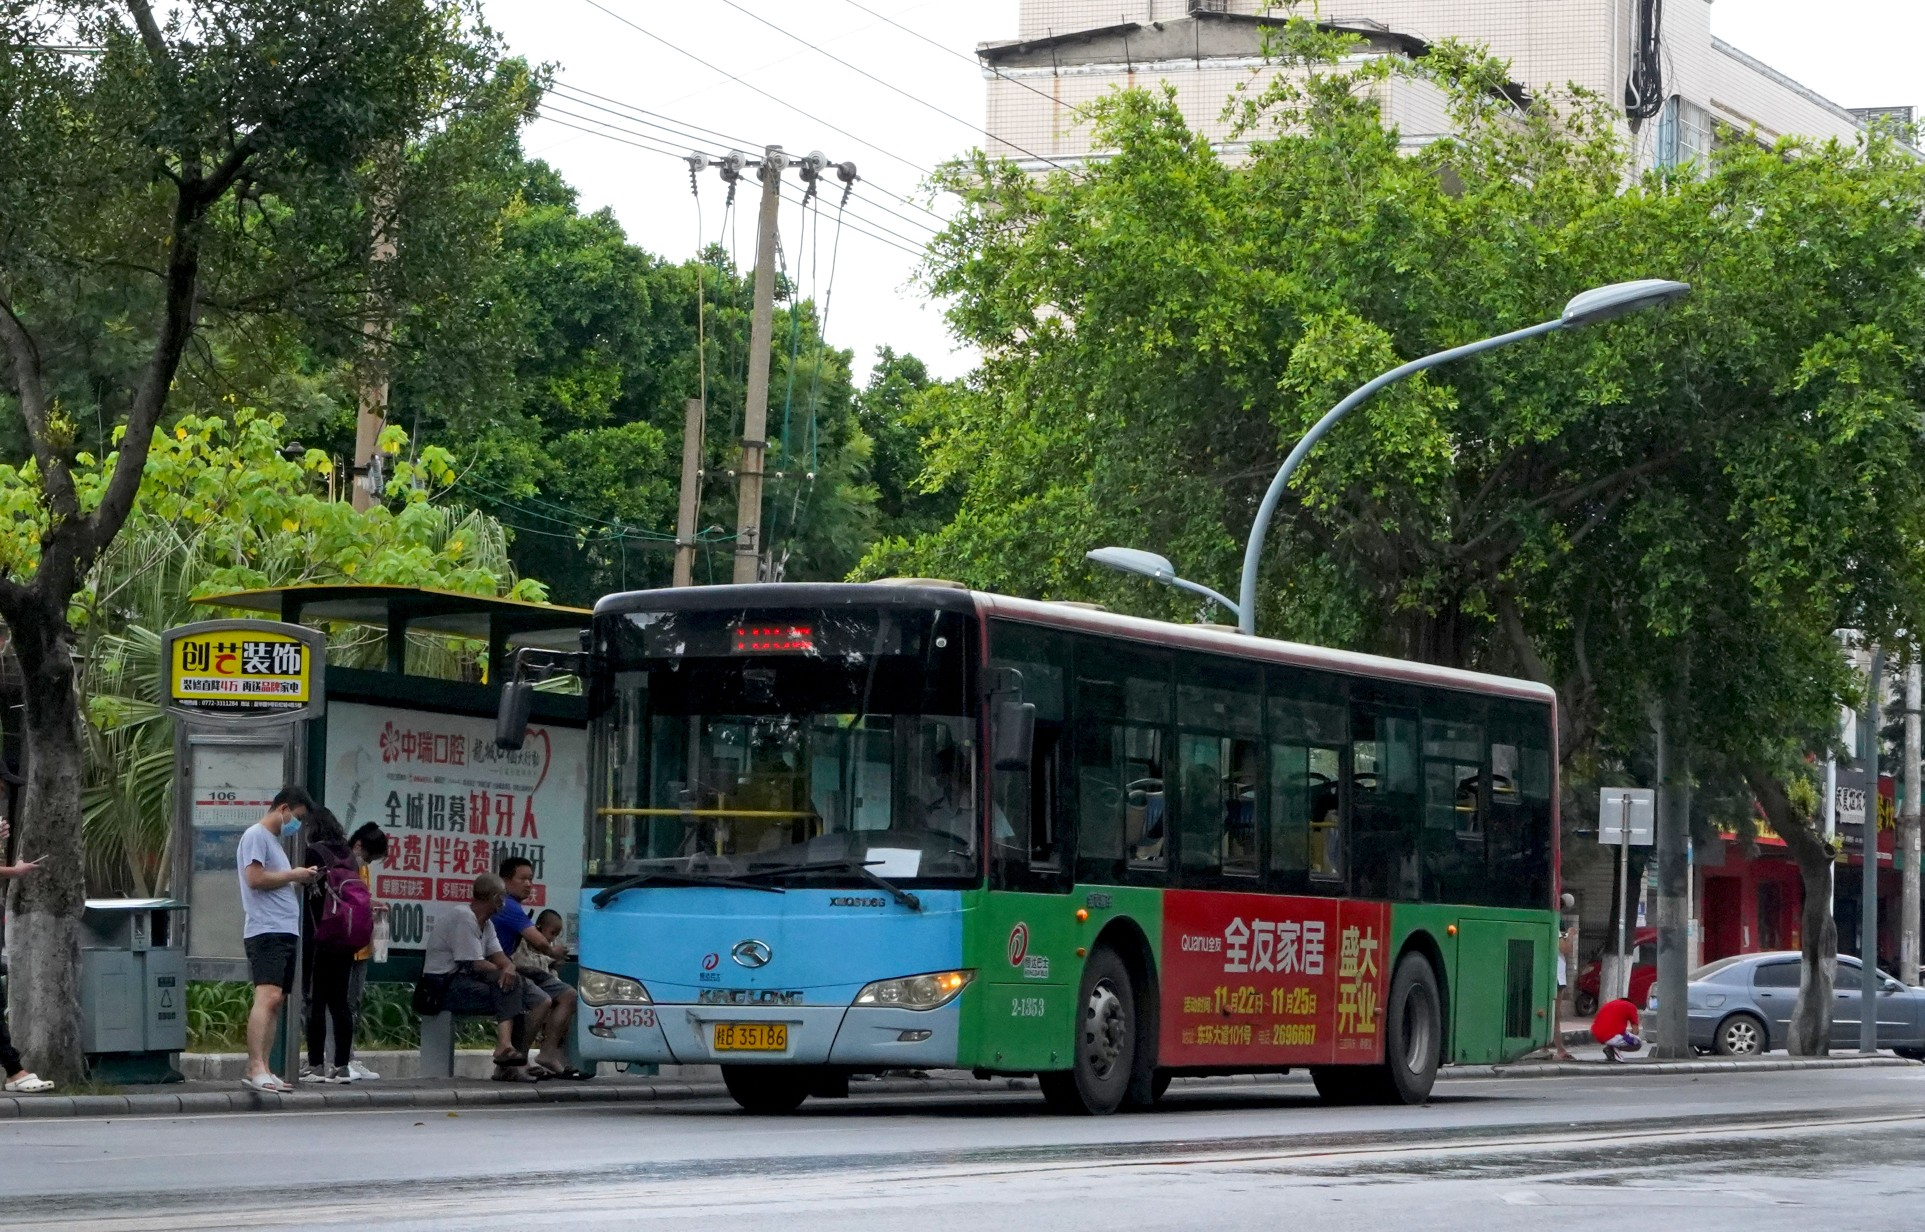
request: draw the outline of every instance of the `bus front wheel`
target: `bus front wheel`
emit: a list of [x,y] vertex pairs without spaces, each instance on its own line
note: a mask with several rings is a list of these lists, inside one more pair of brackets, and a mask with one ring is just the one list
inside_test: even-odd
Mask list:
[[759,1115],[782,1115],[795,1111],[805,1100],[820,1080],[819,1076],[808,1068],[797,1067],[725,1065],[721,1067],[723,1080],[729,1094],[744,1111]]
[[1085,967],[1080,987],[1072,1069],[1039,1074],[1039,1083],[1049,1105],[1056,1111],[1076,1115],[1106,1115],[1117,1111],[1128,1093],[1136,1052],[1137,1010],[1131,978],[1119,955],[1106,947],[1095,950]]

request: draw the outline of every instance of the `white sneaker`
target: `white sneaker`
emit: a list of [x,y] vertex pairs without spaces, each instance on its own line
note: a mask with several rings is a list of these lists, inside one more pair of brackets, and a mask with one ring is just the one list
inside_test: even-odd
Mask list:
[[346,1072],[351,1080],[375,1080],[380,1078],[379,1074],[369,1069],[357,1060],[350,1060]]
[[328,1072],[325,1068],[317,1071],[304,1066],[297,1080],[304,1084],[320,1084],[329,1081]]

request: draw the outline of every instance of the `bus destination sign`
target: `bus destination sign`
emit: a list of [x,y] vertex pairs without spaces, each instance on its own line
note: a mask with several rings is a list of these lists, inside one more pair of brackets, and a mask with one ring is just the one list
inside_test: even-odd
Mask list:
[[802,623],[757,623],[743,622],[731,626],[731,645],[735,654],[814,654],[816,650],[814,625]]

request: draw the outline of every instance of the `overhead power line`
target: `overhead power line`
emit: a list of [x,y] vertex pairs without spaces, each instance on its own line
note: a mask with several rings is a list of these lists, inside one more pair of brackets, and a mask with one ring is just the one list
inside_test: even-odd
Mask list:
[[935,48],[971,64],[979,69],[986,67],[999,79],[1021,87],[1049,101],[1057,106],[1073,110],[1072,106],[1050,93],[1004,73],[994,65],[985,65],[981,59],[961,52],[855,0],[843,0],[849,5]]
[[671,115],[650,110],[624,100],[601,94],[572,83],[564,83],[557,80],[554,85],[578,95],[616,106],[624,111],[640,116],[647,116],[667,122],[682,129],[707,135],[705,139],[752,149],[758,144],[750,139],[709,128]]
[[933,174],[931,169],[819,117],[790,102],[691,52],[631,20],[596,0],[583,0],[587,4],[665,47],[810,120],[927,176]]
[[[543,116],[548,122],[671,158],[685,165],[688,155],[646,140],[647,136],[592,117],[588,117],[543,103]],[[922,248],[937,230],[871,203],[893,221],[924,227],[927,234],[921,237],[902,234],[881,221],[865,214],[855,215],[849,224],[851,228],[866,237],[918,258],[924,255]],[[587,124],[571,123],[569,119],[586,120]],[[794,197],[784,197],[793,202],[801,199]]]
[[[640,107],[627,101],[591,91],[577,85],[555,82],[557,88],[581,97],[568,100],[580,106],[590,106],[653,128],[675,133],[699,145],[712,141],[748,152],[761,148],[762,143],[741,136],[720,131],[674,116]],[[870,190],[927,216],[945,227],[951,220],[911,198],[893,191],[866,174],[863,180]],[[609,105],[604,107],[585,102],[583,98]],[[667,123],[652,123],[641,117],[649,117]]]
[[999,137],[984,127],[932,103],[834,54],[751,10],[734,0],[721,0],[728,6],[824,57],[930,111],[972,130],[989,139],[999,141],[1022,154],[1063,170],[1061,163],[1027,149],[1006,138]]
[[[544,113],[566,115],[578,120],[594,123],[639,140],[659,142],[663,140],[649,133],[635,132],[607,120],[586,116],[543,102]],[[928,235],[936,235],[942,228],[903,214],[877,202],[865,201],[866,208],[875,210],[904,225],[920,229]],[[618,108],[583,102],[578,105],[611,115],[628,122],[636,122]],[[698,145],[712,144],[697,136],[683,132],[682,135]],[[563,96],[562,101],[576,104],[576,99]]]
[[684,160],[686,155],[607,131],[569,122],[550,115],[543,115],[547,122],[586,134],[600,137],[680,161]]

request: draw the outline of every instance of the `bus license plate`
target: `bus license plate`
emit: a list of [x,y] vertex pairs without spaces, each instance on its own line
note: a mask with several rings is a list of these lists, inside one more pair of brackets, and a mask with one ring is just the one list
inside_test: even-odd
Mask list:
[[787,1049],[787,1024],[753,1023],[718,1023],[713,1025],[713,1046],[715,1051],[768,1052],[781,1052]]

